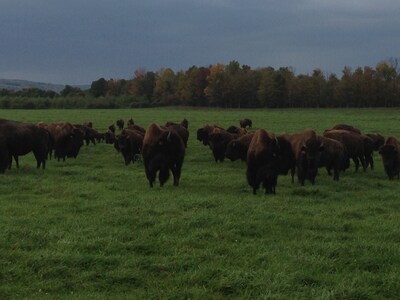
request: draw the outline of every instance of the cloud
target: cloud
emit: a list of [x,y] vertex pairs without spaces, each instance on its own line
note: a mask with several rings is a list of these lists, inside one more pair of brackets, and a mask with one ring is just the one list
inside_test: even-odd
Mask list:
[[78,83],[88,83],[101,77],[110,78],[129,78],[138,67],[154,71],[167,66],[179,71],[194,65],[206,66],[217,62],[228,63],[231,59],[254,67],[263,66],[292,66],[300,73],[311,72],[315,67],[338,74],[345,65],[374,65],[382,59],[399,55],[400,38],[396,31],[399,26],[400,2],[387,0],[379,1],[322,1],[312,0],[284,1],[194,0],[190,1],[178,0],[120,1],[100,0],[96,1],[4,0],[0,5],[0,38],[6,47],[0,47],[0,77],[19,76],[23,79],[73,84]]

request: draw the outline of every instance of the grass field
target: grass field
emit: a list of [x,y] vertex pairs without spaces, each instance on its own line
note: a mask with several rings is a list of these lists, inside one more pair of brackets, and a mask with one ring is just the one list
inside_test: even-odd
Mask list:
[[292,133],[310,127],[320,132],[338,123],[349,123],[365,132],[376,132],[400,137],[400,109],[370,109],[248,110],[233,110],[165,108],[161,109],[111,110],[0,110],[0,117],[35,123],[41,121],[93,122],[95,128],[103,131],[118,118],[132,118],[145,128],[152,122],[179,121],[185,117],[189,120],[190,136],[179,187],[173,187],[171,178],[163,188],[149,188],[141,161],[125,167],[122,156],[110,145],[83,146],[77,160],[70,159],[65,162],[49,161],[46,170],[37,169],[32,153],[20,158],[20,169],[13,169],[0,176],[0,299],[26,298],[175,299],[271,299],[367,299],[398,298],[400,293],[400,181],[388,181],[379,155],[375,153],[375,171],[354,173],[353,164],[336,183],[321,169],[315,185],[291,184],[290,176],[279,176],[276,195],[253,194],[245,179],[245,163],[227,161],[216,165],[209,149],[196,140],[196,130],[208,121],[224,126],[237,125],[240,118],[251,117],[254,126],[278,133]]

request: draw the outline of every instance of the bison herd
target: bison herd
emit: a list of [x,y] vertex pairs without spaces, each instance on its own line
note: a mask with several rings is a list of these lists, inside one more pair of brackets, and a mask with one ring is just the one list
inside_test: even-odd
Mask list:
[[297,133],[277,135],[264,129],[248,132],[245,128],[243,120],[240,120],[240,128],[231,126],[226,129],[216,125],[208,124],[197,130],[197,139],[210,148],[216,162],[222,162],[226,157],[232,161],[239,160],[246,161],[247,165],[246,175],[248,184],[252,187],[254,195],[262,185],[266,193],[275,193],[278,176],[291,173],[293,184],[295,175],[302,186],[307,180],[314,184],[320,167],[325,167],[329,175],[335,180],[339,180],[340,172],[344,171],[350,167],[350,159],[354,162],[356,173],[361,165],[364,171],[369,167],[374,169],[373,152],[377,150],[382,157],[385,170],[390,179],[399,178],[400,168],[400,143],[393,135],[386,140],[380,133],[362,134],[359,129],[347,124],[339,124],[319,134],[313,129],[307,129]]
[[[358,129],[346,124],[339,124],[319,134],[313,129],[308,129],[292,134],[276,134],[264,129],[248,131],[253,125],[250,119],[239,120],[240,127],[230,126],[226,129],[220,126],[207,124],[197,130],[197,139],[210,148],[216,162],[223,162],[226,158],[232,161],[238,160],[247,161],[246,179],[255,195],[261,185],[266,193],[275,193],[278,176],[290,173],[293,184],[295,175],[302,186],[307,180],[314,184],[320,168],[324,167],[334,180],[339,180],[340,173],[349,168],[351,159],[354,163],[356,173],[361,165],[364,171],[369,167],[374,169],[373,152],[378,151],[382,158],[385,171],[390,179],[399,178],[400,168],[400,142],[392,136],[386,139],[379,133],[364,134]],[[126,123],[121,119],[116,121],[119,132],[113,123],[106,132],[100,132],[93,128],[93,123],[73,124],[66,122],[29,124],[10,120],[0,119],[0,173],[11,168],[13,158],[18,169],[18,157],[33,152],[37,162],[37,167],[45,169],[47,159],[52,159],[53,155],[58,161],[77,157],[82,146],[102,142],[113,144],[115,149],[122,155],[126,165],[139,159],[143,159],[146,177],[152,188],[158,175],[160,185],[163,186],[172,172],[174,186],[179,185],[189,135],[187,119],[183,119],[180,123],[168,122],[163,126],[153,123],[146,130],[134,122],[132,118]]]

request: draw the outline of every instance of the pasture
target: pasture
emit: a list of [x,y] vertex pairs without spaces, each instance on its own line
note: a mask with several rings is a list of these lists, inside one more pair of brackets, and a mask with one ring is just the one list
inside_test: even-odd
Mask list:
[[110,145],[103,143],[82,147],[78,157],[64,162],[48,161],[46,170],[37,169],[32,153],[20,158],[20,169],[13,168],[0,177],[0,298],[44,298],[193,299],[263,299],[317,298],[322,299],[362,299],[397,298],[400,292],[400,180],[388,181],[378,153],[374,154],[375,170],[355,173],[353,164],[335,183],[322,168],[313,187],[308,181],[303,188],[296,182],[292,185],[290,176],[279,176],[276,195],[265,195],[261,192],[254,196],[245,179],[246,164],[240,161],[215,163],[210,149],[196,140],[196,129],[208,122],[223,126],[238,125],[238,120],[246,116],[253,120],[253,126],[277,133],[291,133],[312,127],[320,133],[338,123],[350,123],[365,133],[374,132],[400,137],[400,109],[369,109],[239,110],[160,108],[156,109],[114,110],[0,110],[0,118],[36,123],[62,121],[77,123],[92,121],[96,129],[103,131],[120,117],[127,121],[132,116],[136,123],[146,128],[149,124],[188,119],[190,135],[179,187],[173,187],[171,177],[162,189],[158,184],[150,190],[141,161],[125,166],[121,155]]

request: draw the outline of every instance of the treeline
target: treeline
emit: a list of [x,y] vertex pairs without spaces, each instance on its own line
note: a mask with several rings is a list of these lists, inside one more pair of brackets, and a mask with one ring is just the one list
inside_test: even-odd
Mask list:
[[340,79],[336,74],[324,74],[320,69],[316,69],[310,74],[304,74],[296,75],[292,69],[287,67],[276,69],[270,67],[253,69],[249,66],[240,64],[236,61],[231,61],[228,65],[217,64],[206,67],[200,67],[194,66],[185,71],[176,72],[168,68],[155,72],[140,70],[136,70],[132,79],[112,79],[108,80],[101,78],[92,82],[90,89],[83,91],[77,87],[67,86],[59,93],[34,89],[25,89],[21,91],[0,90],[0,107],[5,108],[118,108],[135,107],[147,107],[177,105],[190,106],[207,106],[233,108],[253,108],[260,107],[277,108],[300,107],[389,107],[400,106],[400,67],[398,59],[391,59],[377,64],[375,68],[367,67],[352,69],[344,66]]

